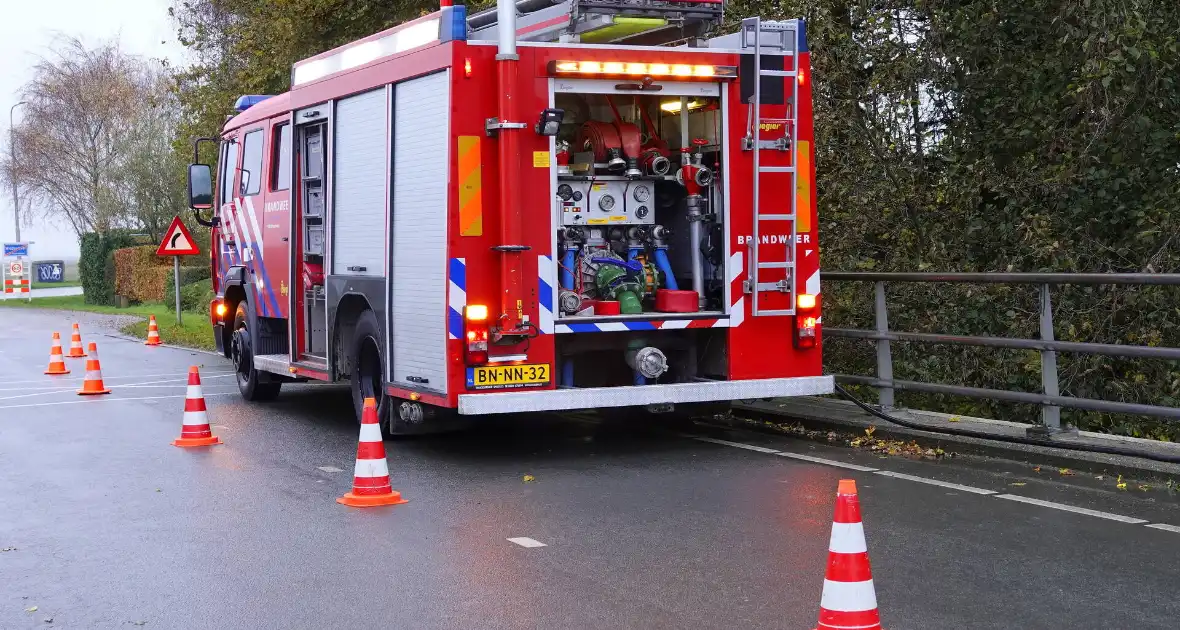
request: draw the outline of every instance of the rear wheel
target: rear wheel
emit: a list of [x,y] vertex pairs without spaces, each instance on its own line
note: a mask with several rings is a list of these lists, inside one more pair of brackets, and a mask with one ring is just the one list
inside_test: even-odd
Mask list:
[[253,367],[251,339],[248,327],[249,317],[249,303],[244,300],[238,304],[235,314],[230,347],[230,357],[234,364],[239,391],[244,399],[250,401],[267,401],[274,400],[280,392],[281,382],[271,381],[269,375],[261,373]]
[[373,398],[377,405],[378,421],[384,434],[389,435],[389,422],[391,401],[384,389],[384,361],[380,340],[380,332],[376,317],[372,310],[365,310],[360,316],[355,326],[350,355],[351,373],[350,377],[354,410],[358,423],[361,421],[364,399]]

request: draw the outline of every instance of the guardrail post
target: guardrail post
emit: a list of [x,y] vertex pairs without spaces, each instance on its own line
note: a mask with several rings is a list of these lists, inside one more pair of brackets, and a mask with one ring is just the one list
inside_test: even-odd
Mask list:
[[[1056,396],[1060,394],[1055,350],[1045,349],[1040,351],[1043,394],[1050,396]],[[1050,284],[1040,284],[1040,314],[1039,319],[1041,341],[1054,341],[1055,337],[1051,301]],[[1028,433],[1042,436],[1062,432],[1060,420],[1060,407],[1042,403],[1042,426],[1030,428]]]
[[[894,390],[892,386],[893,377],[890,340],[879,337],[876,342],[877,378],[890,385],[878,386],[879,404],[884,410],[894,407]],[[875,282],[875,322],[876,332],[880,335],[886,335],[889,330],[886,303],[885,282]]]

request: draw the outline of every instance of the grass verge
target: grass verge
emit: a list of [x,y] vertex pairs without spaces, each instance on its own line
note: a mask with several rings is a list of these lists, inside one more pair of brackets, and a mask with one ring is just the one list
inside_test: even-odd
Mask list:
[[71,287],[80,287],[82,282],[78,281],[48,282],[40,282],[34,281],[31,286],[32,289],[45,289]]
[[27,308],[39,308],[138,316],[141,320],[122,327],[121,332],[134,337],[146,339],[147,323],[148,316],[152,315],[156,317],[162,343],[206,350],[214,350],[212,324],[206,315],[186,312],[182,314],[182,324],[177,323],[173,307],[157,303],[142,304],[124,308],[102,305],[86,304],[82,295],[35,298],[31,300],[0,300],[0,307]]

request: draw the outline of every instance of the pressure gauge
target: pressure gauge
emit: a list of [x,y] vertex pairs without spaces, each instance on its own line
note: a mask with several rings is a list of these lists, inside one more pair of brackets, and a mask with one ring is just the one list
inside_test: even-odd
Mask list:
[[601,210],[605,212],[611,211],[615,204],[615,200],[614,197],[608,194],[603,194],[599,199],[598,204]]
[[557,190],[557,195],[564,201],[568,201],[572,199],[574,195],[574,192],[571,186],[567,184],[561,184]]
[[651,198],[651,190],[648,186],[640,185],[636,187],[633,195],[635,200],[641,203],[647,203]]
[[575,202],[579,202],[583,199],[583,195],[581,191],[574,191],[573,194],[573,199]]
[[635,214],[638,219],[644,219],[648,216],[649,212],[649,208],[646,206],[639,206],[636,210]]

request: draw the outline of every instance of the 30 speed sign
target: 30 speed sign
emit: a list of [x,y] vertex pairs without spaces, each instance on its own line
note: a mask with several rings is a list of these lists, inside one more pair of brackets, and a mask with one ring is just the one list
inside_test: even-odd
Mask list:
[[14,276],[18,276],[23,275],[23,264],[20,262],[12,262],[9,266],[9,271],[10,275]]

